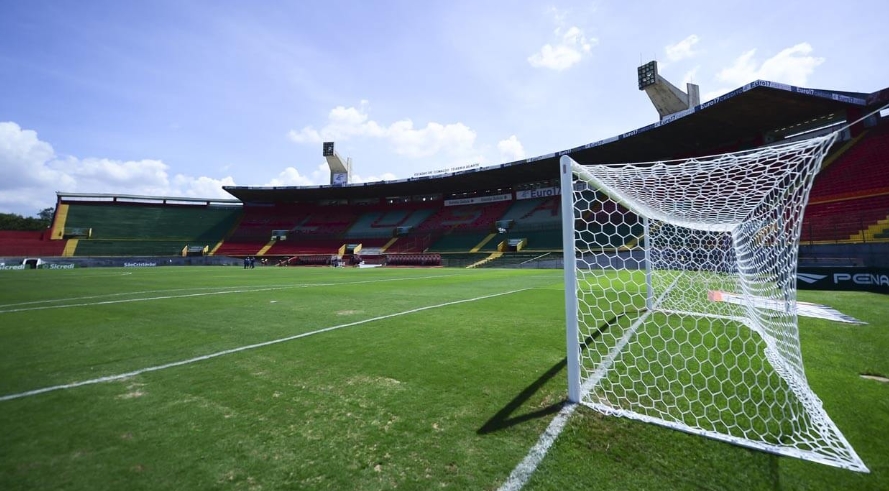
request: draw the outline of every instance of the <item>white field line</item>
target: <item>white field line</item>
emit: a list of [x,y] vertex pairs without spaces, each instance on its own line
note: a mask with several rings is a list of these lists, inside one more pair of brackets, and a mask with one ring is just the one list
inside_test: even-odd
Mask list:
[[[455,275],[434,275],[432,276],[395,278],[331,283],[315,283],[288,285],[279,285],[256,287],[213,287],[221,290],[212,292],[137,298],[133,299],[107,300],[103,301],[73,304],[28,307],[0,310],[0,314],[29,311],[103,305],[143,301],[162,300],[237,293],[261,292],[286,289],[349,285],[402,281],[417,279],[431,279]],[[0,305],[0,308],[25,305],[87,299],[140,294],[207,289],[212,287],[148,291],[125,293],[119,293],[85,297],[37,301],[14,304]]]
[[409,310],[329,327],[309,332],[278,339],[221,351],[184,360],[146,368],[120,374],[101,377],[84,381],[42,388],[19,393],[0,396],[0,402],[37,395],[48,392],[123,379],[146,373],[167,369],[244,351],[268,346],[335,330],[405,315],[459,304],[472,302],[526,291],[532,288],[519,289],[466,299],[453,301]]
[[159,300],[189,298],[205,296],[220,295],[235,293],[246,293],[270,291],[286,289],[297,288],[296,286],[285,286],[281,287],[222,291],[178,295],[174,295],[150,297],[145,297],[129,299],[111,300],[96,302],[74,304],[56,305],[0,310],[0,314],[9,313],[55,309],[116,304]]
[[516,466],[498,491],[517,491],[523,488],[547,453],[564,428],[569,418],[579,404],[568,402],[557,414],[524,459]]

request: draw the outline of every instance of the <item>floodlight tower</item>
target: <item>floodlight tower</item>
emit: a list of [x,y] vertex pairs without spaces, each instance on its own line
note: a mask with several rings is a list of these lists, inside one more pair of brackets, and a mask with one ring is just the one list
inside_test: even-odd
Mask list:
[[671,115],[696,106],[700,104],[699,85],[687,83],[687,94],[659,75],[656,60],[638,67],[638,89],[646,92],[659,114],[661,120]]
[[331,172],[330,181],[330,186],[343,186],[349,183],[351,179],[351,173],[352,165],[351,158],[347,158],[345,161],[334,151],[334,142],[323,142],[323,156],[325,157]]

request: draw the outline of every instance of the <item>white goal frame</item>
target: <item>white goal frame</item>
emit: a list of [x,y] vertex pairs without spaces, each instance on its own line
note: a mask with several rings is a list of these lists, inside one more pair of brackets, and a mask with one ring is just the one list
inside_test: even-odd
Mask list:
[[[808,460],[860,472],[870,472],[823,408],[820,400],[809,387],[802,368],[797,322],[795,277],[802,211],[824,156],[837,137],[836,133],[806,141],[684,161],[582,166],[566,155],[560,159],[568,385],[568,399],[603,413],[644,421],[758,450]],[[642,374],[657,381],[645,386],[645,396],[623,386],[617,396],[611,387],[620,386],[621,373],[614,373],[631,365],[617,359],[639,359],[638,355],[625,355],[638,341],[640,325],[656,325],[654,333],[676,328],[676,324],[657,327],[657,323],[672,316],[693,320],[695,327],[713,325],[747,328],[745,335],[760,345],[751,353],[724,352],[729,357],[748,357],[752,361],[741,369],[752,374],[750,388],[764,399],[757,383],[769,377],[782,383],[779,396],[786,399],[774,420],[763,418],[755,397],[732,404],[752,413],[729,424],[695,424],[707,416],[693,411],[702,401],[668,410],[643,402],[661,387],[675,387],[665,374],[674,374],[660,366]],[[676,231],[672,237],[699,234],[731,238],[731,253],[719,273],[725,283],[737,287],[732,297],[742,299],[727,311],[694,310],[704,303],[664,302],[673,290],[695,285],[692,273],[665,286],[664,276],[658,277],[662,252],[654,245],[665,227]],[[578,298],[599,297],[592,302],[599,308],[617,294],[624,283],[609,283],[604,274],[619,274],[623,259],[631,248],[633,253],[637,318],[616,334],[592,356],[583,354],[599,333],[584,320],[593,307]],[[639,241],[609,250],[601,244],[585,242],[574,223],[582,218],[583,191],[609,201],[632,218]],[[753,170],[754,177],[747,183],[753,202],[768,194],[768,198],[748,208],[737,188],[723,204],[717,200],[693,200],[677,208],[683,196],[689,196],[716,166]],[[707,282],[694,295],[717,303],[722,292],[707,291]],[[722,415],[725,408],[717,407],[722,395],[717,392],[703,411]],[[670,175],[687,171],[686,189],[678,190]],[[664,188],[653,194],[637,188],[654,184],[665,175]],[[761,427],[778,428],[779,437],[771,438]],[[768,289],[757,282],[771,274]],[[713,193],[708,180],[700,193]],[[628,305],[615,305],[612,312],[626,316],[618,311]],[[779,266],[763,266],[763,261],[781,262]],[[760,242],[762,234],[769,235],[767,247]],[[646,360],[637,362],[649,366],[659,362]],[[760,186],[768,190],[755,195]],[[685,287],[676,286],[682,278]]]

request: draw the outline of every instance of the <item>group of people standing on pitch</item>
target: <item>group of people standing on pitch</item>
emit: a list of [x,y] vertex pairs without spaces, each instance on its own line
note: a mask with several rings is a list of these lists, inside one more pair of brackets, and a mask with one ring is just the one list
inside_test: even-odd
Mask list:
[[248,256],[244,258],[244,269],[254,269],[255,267],[255,257],[251,256]]

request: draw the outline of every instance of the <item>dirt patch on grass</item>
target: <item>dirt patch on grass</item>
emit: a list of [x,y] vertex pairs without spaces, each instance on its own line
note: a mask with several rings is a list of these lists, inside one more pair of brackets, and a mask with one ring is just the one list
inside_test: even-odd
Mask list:
[[889,383],[889,378],[879,374],[875,374],[864,373],[860,374],[860,376],[865,379],[877,381],[883,383]]
[[362,313],[362,311],[352,310],[342,310],[335,313],[338,315],[344,316],[347,315],[353,315],[357,314]]
[[141,397],[145,395],[145,394],[146,393],[141,390],[137,389],[132,391],[118,396],[118,399],[131,399]]
[[121,394],[116,397],[119,399],[129,399],[138,398],[146,395],[146,392],[141,389],[146,385],[143,383],[136,382],[131,379],[124,379],[123,382],[128,382],[126,389],[128,392]]
[[401,381],[392,378],[384,377],[375,377],[360,375],[347,379],[347,385],[360,385],[393,389],[403,389]]

